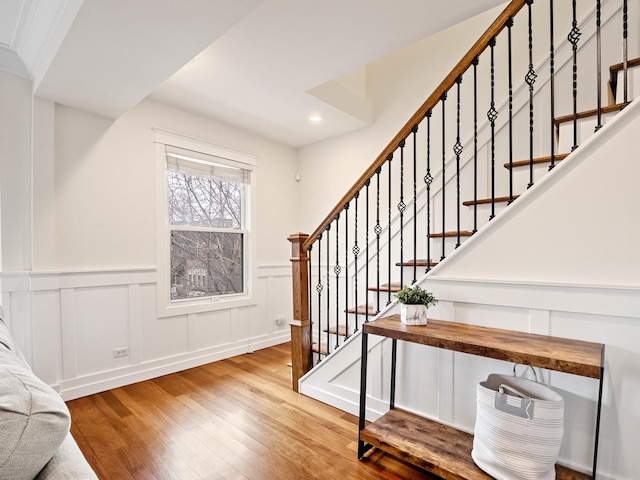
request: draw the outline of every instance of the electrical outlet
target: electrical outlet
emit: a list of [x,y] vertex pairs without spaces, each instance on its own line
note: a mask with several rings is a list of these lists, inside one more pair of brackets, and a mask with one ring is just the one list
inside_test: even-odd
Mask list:
[[286,323],[286,319],[283,317],[278,317],[274,319],[273,324],[279,326],[281,326],[285,324]]
[[116,358],[128,356],[128,347],[123,347],[121,348],[117,348],[113,350],[113,357]]

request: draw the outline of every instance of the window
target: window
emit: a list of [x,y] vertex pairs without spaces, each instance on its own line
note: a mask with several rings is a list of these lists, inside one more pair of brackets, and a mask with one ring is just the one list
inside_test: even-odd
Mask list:
[[[194,144],[193,140],[185,142],[170,138],[169,142],[159,146],[159,152],[162,156],[164,207],[160,236],[164,237],[158,255],[164,259],[159,274],[163,280],[159,282],[160,295],[163,299],[163,308],[173,311],[177,308],[195,306],[187,311],[201,311],[214,308],[231,308],[229,301],[250,300],[252,247],[250,227],[252,164],[246,164],[230,157],[247,155],[208,144]],[[222,306],[210,307],[220,301],[227,302]]]

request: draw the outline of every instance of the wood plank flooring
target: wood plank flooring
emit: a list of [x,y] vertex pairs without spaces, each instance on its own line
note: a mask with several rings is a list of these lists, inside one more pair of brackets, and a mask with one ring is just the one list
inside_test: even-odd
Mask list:
[[290,344],[285,344],[68,402],[72,417],[72,432],[85,456],[101,479],[127,480],[274,479],[366,479],[409,480],[434,479],[430,475],[377,450],[371,451],[363,461],[357,460],[357,418],[292,391],[290,387]]

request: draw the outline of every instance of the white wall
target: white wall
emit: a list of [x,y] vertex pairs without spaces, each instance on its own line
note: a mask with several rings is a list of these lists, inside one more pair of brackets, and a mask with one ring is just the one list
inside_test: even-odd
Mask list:
[[155,265],[155,152],[153,128],[158,128],[220,144],[258,156],[256,196],[258,203],[255,217],[259,265],[281,264],[288,260],[289,252],[286,236],[297,229],[296,197],[299,185],[295,182],[296,162],[295,150],[228,126],[146,100],[114,122],[104,118],[63,106],[56,106],[55,183],[57,263],[60,268],[115,267],[127,266],[144,267]]
[[[287,341],[292,309],[288,235],[297,230],[296,150],[241,130],[146,100],[115,121],[32,97],[30,82],[3,73],[0,104],[4,148],[0,170],[2,193],[3,248],[2,299],[7,323],[39,376],[69,399]],[[153,128],[158,128],[250,153],[257,157],[255,230],[257,283],[253,302],[249,306],[158,318],[156,297],[158,276],[156,253],[156,153]],[[113,359],[113,349],[127,347],[130,355]]]
[[32,113],[31,82],[23,78],[0,72],[0,192],[2,241],[1,246],[2,255],[1,262],[3,271],[18,271],[31,268],[31,251],[30,247],[31,227],[30,219],[31,209],[31,123]]

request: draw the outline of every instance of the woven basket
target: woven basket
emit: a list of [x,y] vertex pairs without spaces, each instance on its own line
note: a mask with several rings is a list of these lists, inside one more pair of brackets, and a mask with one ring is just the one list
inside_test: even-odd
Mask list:
[[477,408],[472,457],[477,466],[498,480],[555,480],[555,467],[562,440],[564,428],[564,400],[559,394],[547,386],[532,380],[515,376],[490,374],[485,382],[480,382],[477,388]]

